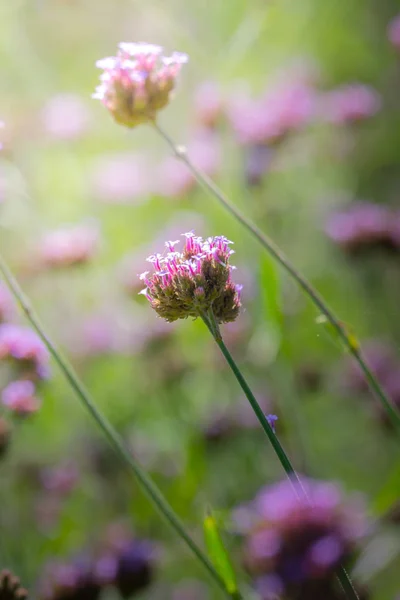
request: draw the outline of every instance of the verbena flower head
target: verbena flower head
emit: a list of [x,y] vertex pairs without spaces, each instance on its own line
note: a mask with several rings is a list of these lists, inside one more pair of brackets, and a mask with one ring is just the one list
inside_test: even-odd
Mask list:
[[0,359],[7,359],[15,362],[17,367],[21,368],[21,370],[30,372],[33,371],[33,375],[41,379],[46,378],[49,372],[49,354],[47,349],[35,332],[28,328],[17,325],[7,324],[2,324],[0,327]]
[[146,271],[140,277],[147,287],[141,292],[145,295],[156,312],[163,318],[169,322],[188,317],[198,317],[212,309],[215,318],[218,323],[224,323],[234,321],[238,316],[240,309],[240,291],[241,287],[234,284],[231,277],[231,272],[233,268],[228,262],[233,251],[229,247],[232,242],[223,236],[210,237],[205,240],[191,232],[184,234],[185,242],[181,253],[174,248],[180,241],[166,242],[168,251],[163,255],[159,254],[150,256],[147,260],[155,268],[153,273]]
[[120,43],[118,52],[115,57],[108,57],[97,61],[96,66],[103,70],[101,77],[101,83],[97,88],[93,97],[101,100],[117,122],[128,127],[134,127],[142,123],[153,121],[156,117],[157,113],[169,103],[171,94],[176,85],[178,75],[182,67],[188,60],[188,55],[176,51],[169,57],[163,55],[163,48],[152,44],[142,43]]
[[21,380],[9,383],[2,393],[2,404],[17,415],[20,416],[26,416],[36,412],[40,408],[40,403],[35,394],[35,386],[30,380]]
[[289,481],[284,481],[261,490],[249,508],[248,529],[245,550],[245,561],[248,568],[255,578],[262,597],[269,600],[276,597],[288,599],[305,600],[312,598],[320,598],[326,600],[334,600],[342,598],[336,587],[336,570],[340,564],[346,563],[361,537],[366,533],[366,526],[364,513],[358,502],[344,499],[339,488],[333,483],[308,480],[303,481],[309,500],[298,500]]

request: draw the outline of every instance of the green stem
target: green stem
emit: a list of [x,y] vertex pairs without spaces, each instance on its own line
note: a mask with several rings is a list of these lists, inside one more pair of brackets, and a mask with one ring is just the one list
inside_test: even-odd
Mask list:
[[236,207],[232,204],[228,198],[212,180],[192,163],[184,148],[177,146],[170,136],[154,121],[153,126],[170,147],[177,158],[181,160],[189,169],[199,184],[214,196],[235,219],[242,224],[275,259],[295,280],[316,306],[331,324],[351,354],[358,363],[364,374],[372,391],[378,397],[395,428],[400,432],[400,412],[395,408],[364,360],[360,350],[354,343],[347,333],[345,328],[329,307],[317,290],[307,280],[288,259],[276,244]]
[[43,341],[69,383],[84,406],[96,422],[107,438],[116,453],[126,465],[130,468],[147,497],[151,500],[161,516],[165,519],[189,548],[198,560],[208,572],[215,582],[225,593],[229,598],[240,598],[228,592],[223,581],[206,555],[186,531],[182,522],[168,502],[154,483],[126,448],[118,434],[109,422],[98,409],[80,380],[74,369],[49,338],[26,297],[4,259],[0,253],[0,270],[7,284],[23,310],[32,326]]
[[[200,314],[203,320],[221,351],[247,398],[257,417],[273,448],[292,485],[297,498],[305,501],[311,505],[310,500],[300,478],[268,421],[255,397],[236,363],[223,341],[218,324],[211,308],[207,314]],[[344,567],[340,566],[337,573],[337,577],[347,597],[351,600],[359,600],[359,597]]]

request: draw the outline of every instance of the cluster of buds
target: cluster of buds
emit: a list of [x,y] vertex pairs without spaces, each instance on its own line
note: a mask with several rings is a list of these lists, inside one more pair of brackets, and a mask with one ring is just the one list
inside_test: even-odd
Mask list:
[[324,598],[324,600],[340,600],[342,591],[337,589],[336,571],[339,566],[346,563],[356,548],[359,540],[366,532],[364,513],[357,500],[344,502],[339,488],[332,483],[303,480],[308,499],[300,499],[296,496],[290,482],[285,481],[264,489],[257,495],[254,502],[248,507],[241,509],[248,512],[246,519],[242,516],[247,536],[245,548],[245,564],[254,578],[263,600],[272,600],[278,598],[289,600],[308,600],[312,598]]
[[321,117],[334,124],[343,124],[362,121],[376,114],[381,107],[381,98],[377,91],[369,86],[359,83],[351,83],[324,93],[320,99],[320,107]]
[[148,299],[153,309],[163,318],[169,322],[190,317],[196,318],[212,311],[217,323],[233,322],[237,317],[240,310],[240,291],[241,287],[234,284],[231,277],[231,272],[233,268],[228,262],[233,251],[229,247],[232,242],[222,236],[210,237],[205,240],[190,232],[182,235],[186,238],[184,247],[182,252],[175,251],[175,247],[180,241],[166,242],[168,252],[164,255],[158,254],[151,256],[147,259],[154,267],[153,274],[147,271],[140,275],[140,279],[145,283],[146,287],[142,292]]
[[169,103],[171,93],[176,86],[177,78],[183,64],[188,61],[188,56],[182,53],[174,52],[170,57],[162,56],[163,48],[156,45],[144,43],[120,43],[117,56],[104,58],[96,62],[96,66],[103,70],[101,77],[101,83],[97,88],[93,97],[99,99],[109,111],[117,122],[131,128],[143,123],[154,121],[158,112]]
[[35,332],[28,328],[4,322],[0,327],[0,360],[6,361],[11,368],[13,379],[3,390],[1,397],[2,404],[16,415],[21,416],[27,416],[39,410],[40,402],[36,396],[35,383],[48,377],[49,371],[49,354],[47,349]]
[[97,600],[105,588],[114,587],[122,598],[129,598],[149,586],[153,579],[154,571],[154,550],[152,544],[143,540],[129,540],[115,547],[110,547],[107,552],[99,556],[86,555],[80,558],[67,563],[60,562],[48,564],[44,571],[40,588],[40,597],[44,600]]
[[326,232],[330,238],[346,251],[353,254],[368,250],[381,248],[396,252],[400,251],[400,214],[388,207],[367,202],[358,202],[348,208],[333,214],[326,225]]
[[25,600],[28,596],[27,590],[22,587],[19,578],[14,575],[8,570],[2,570],[0,573],[0,600]]
[[89,261],[93,256],[98,246],[99,236],[98,228],[94,225],[80,224],[82,225],[68,226],[55,230],[47,234],[42,240],[40,250],[41,261],[46,267],[53,268],[60,268],[83,264]]

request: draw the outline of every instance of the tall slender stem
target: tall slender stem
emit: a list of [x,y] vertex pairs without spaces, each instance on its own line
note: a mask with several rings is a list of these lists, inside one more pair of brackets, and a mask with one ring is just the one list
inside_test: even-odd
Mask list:
[[155,121],[152,125],[170,147],[177,158],[181,160],[186,165],[200,185],[213,195],[235,219],[243,225],[274,258],[295,280],[318,309],[323,313],[358,364],[363,372],[372,391],[378,398],[395,428],[400,432],[400,415],[380,385],[377,379],[367,365],[359,348],[348,334],[344,326],[332,311],[319,293],[288,259],[276,244],[236,207],[232,204],[228,198],[212,180],[192,163],[185,150],[177,145],[173,140]]
[[[218,324],[211,309],[207,314],[202,314],[201,317],[209,330],[245,394],[272,446],[293,487],[295,493],[298,499],[306,502],[311,505],[311,502],[299,476],[276,435],[273,430],[239,368],[223,341]],[[340,566],[337,572],[337,578],[346,596],[351,600],[359,600],[359,597],[344,567]]]
[[84,406],[104,433],[116,453],[134,475],[145,494],[152,502],[160,514],[170,525],[189,548],[223,592],[230,598],[242,599],[236,591],[234,596],[228,592],[224,582],[206,555],[186,531],[183,523],[153,481],[136,461],[131,452],[127,450],[117,432],[99,410],[73,368],[48,336],[31,306],[29,301],[23,292],[2,255],[0,253],[0,270],[6,282],[34,329],[45,344],[67,380]]

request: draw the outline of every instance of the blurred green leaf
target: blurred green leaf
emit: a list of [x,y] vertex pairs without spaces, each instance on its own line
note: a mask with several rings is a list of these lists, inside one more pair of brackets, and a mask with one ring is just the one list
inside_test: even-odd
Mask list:
[[210,510],[204,520],[205,540],[209,555],[217,571],[223,580],[229,593],[234,597],[238,592],[237,582],[235,572],[232,563],[224,545],[220,534],[217,522]]

